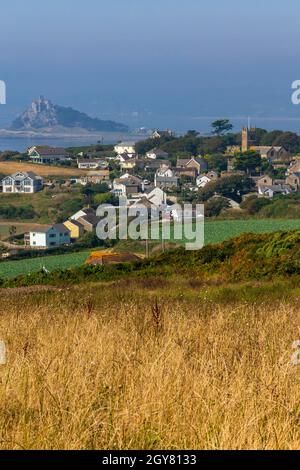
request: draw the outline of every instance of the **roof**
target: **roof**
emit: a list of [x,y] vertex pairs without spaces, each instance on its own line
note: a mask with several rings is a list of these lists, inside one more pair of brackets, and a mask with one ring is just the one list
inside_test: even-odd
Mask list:
[[130,177],[124,178],[121,177],[117,179],[114,181],[118,184],[131,185],[140,185],[142,182],[143,181],[139,178],[135,176],[131,175],[128,176]]
[[57,230],[57,231],[61,233],[65,233],[66,231],[66,230],[70,232],[71,231],[67,228],[66,227],[63,223],[59,223],[61,224],[57,224],[53,225],[53,228]]
[[24,178],[23,179],[27,178],[31,178],[33,180],[42,180],[43,178],[39,176],[32,172],[27,172],[19,171],[21,172],[17,172],[12,175],[10,175],[10,177],[16,179],[17,175],[22,174]]
[[71,223],[71,224],[76,226],[80,228],[83,228],[83,225],[79,222],[77,220],[73,220],[73,219],[71,220],[66,220],[68,221],[64,222],[64,226],[67,223]]
[[68,155],[68,152],[63,148],[56,147],[40,146],[35,146],[33,150],[37,151],[41,156],[43,156]]
[[46,233],[53,227],[50,225],[39,225],[35,226],[32,230],[29,231],[32,233]]
[[281,146],[252,146],[251,149],[259,151],[263,153],[267,153],[271,150],[274,149],[275,151],[279,151],[284,148]]
[[168,155],[168,153],[163,150],[159,148],[153,148],[153,149],[147,152],[147,154],[153,154],[153,153],[157,155]]
[[139,261],[141,258],[134,254],[130,253],[108,253],[110,254],[99,252],[93,252],[89,257],[86,262],[86,264],[96,265],[101,264],[111,264],[122,263],[126,262]]
[[84,208],[79,211],[77,212],[81,212],[80,211],[85,213],[87,215],[91,214],[94,215],[96,214],[96,211],[92,208]]
[[95,226],[99,223],[100,219],[99,217],[93,214],[88,214],[90,215],[83,216],[78,219],[79,221],[81,220],[85,221],[90,224],[94,226]]
[[121,142],[115,145],[115,147],[134,147],[136,143],[133,141],[123,141],[125,142]]

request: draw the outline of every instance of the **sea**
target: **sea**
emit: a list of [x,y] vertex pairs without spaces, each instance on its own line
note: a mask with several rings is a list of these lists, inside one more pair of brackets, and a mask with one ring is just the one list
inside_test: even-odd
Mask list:
[[38,145],[43,146],[47,145],[55,147],[61,147],[65,148],[72,147],[79,147],[83,146],[94,145],[100,142],[104,144],[114,144],[118,142],[118,139],[102,140],[97,140],[97,138],[86,137],[84,138],[69,137],[67,138],[53,138],[55,137],[47,138],[36,138],[20,137],[16,138],[12,137],[0,137],[0,151],[10,150],[15,151],[22,152],[26,152],[28,148],[34,146]]

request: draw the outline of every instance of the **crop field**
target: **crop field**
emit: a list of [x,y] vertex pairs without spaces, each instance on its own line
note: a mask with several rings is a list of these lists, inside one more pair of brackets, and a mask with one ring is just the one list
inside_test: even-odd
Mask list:
[[60,255],[41,257],[29,259],[25,259],[17,261],[11,261],[0,263],[0,278],[12,278],[22,274],[27,274],[38,271],[44,267],[45,267],[50,271],[61,268],[61,269],[74,267],[82,265],[86,260],[91,250],[82,252]]
[[44,177],[55,176],[82,176],[86,174],[86,171],[75,168],[63,167],[54,166],[40,165],[32,163],[27,163],[6,161],[2,161],[0,164],[0,174],[6,175],[10,175],[18,171],[24,171],[26,172],[31,171],[39,175]]
[[[256,220],[231,220],[206,222],[205,227],[205,244],[210,244],[222,242],[246,232],[259,233],[271,232],[281,230],[295,230],[300,229],[300,220],[278,220],[274,219]],[[68,254],[42,257],[17,261],[6,261],[0,263],[0,278],[12,278],[22,274],[27,274],[38,271],[44,266],[50,271],[57,269],[65,269],[82,265],[87,258],[91,250],[83,252]],[[145,247],[135,241],[128,241],[126,244],[126,251],[136,252],[134,253],[145,251]],[[176,240],[171,240],[171,242],[180,243]],[[182,243],[184,243],[188,240],[183,240]]]
[[257,233],[264,233],[266,232],[296,230],[300,229],[300,219],[291,220],[277,219],[252,219],[248,220],[230,220],[206,222],[205,227],[205,244],[210,244],[222,242],[246,232]]

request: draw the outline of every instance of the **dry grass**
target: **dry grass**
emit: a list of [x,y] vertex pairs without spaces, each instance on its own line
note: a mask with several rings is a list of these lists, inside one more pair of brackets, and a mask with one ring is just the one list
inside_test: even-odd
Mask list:
[[107,287],[96,285],[59,292],[33,291],[1,292],[0,335],[8,346],[8,365],[0,367],[0,448],[5,449],[193,449],[294,449],[300,446],[300,385],[298,381],[300,370],[291,366],[292,342],[300,337],[300,310],[297,304],[263,302],[260,306],[244,302],[227,305],[195,300],[197,285],[193,286],[191,297],[170,301],[160,293],[167,288],[153,285],[148,290],[140,286],[130,289],[118,284]]
[[31,171],[39,175],[44,177],[53,176],[81,176],[86,175],[86,171],[74,168],[52,166],[42,165],[31,163],[14,162],[8,161],[0,162],[0,174],[10,175],[18,171]]

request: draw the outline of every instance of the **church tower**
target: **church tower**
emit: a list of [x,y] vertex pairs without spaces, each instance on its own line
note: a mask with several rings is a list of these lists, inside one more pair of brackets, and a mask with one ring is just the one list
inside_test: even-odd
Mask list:
[[249,131],[248,127],[244,127],[242,130],[242,152],[246,152],[249,148]]
[[256,136],[256,128],[254,127],[244,127],[242,130],[242,152],[245,152],[249,150],[254,144],[255,146]]

